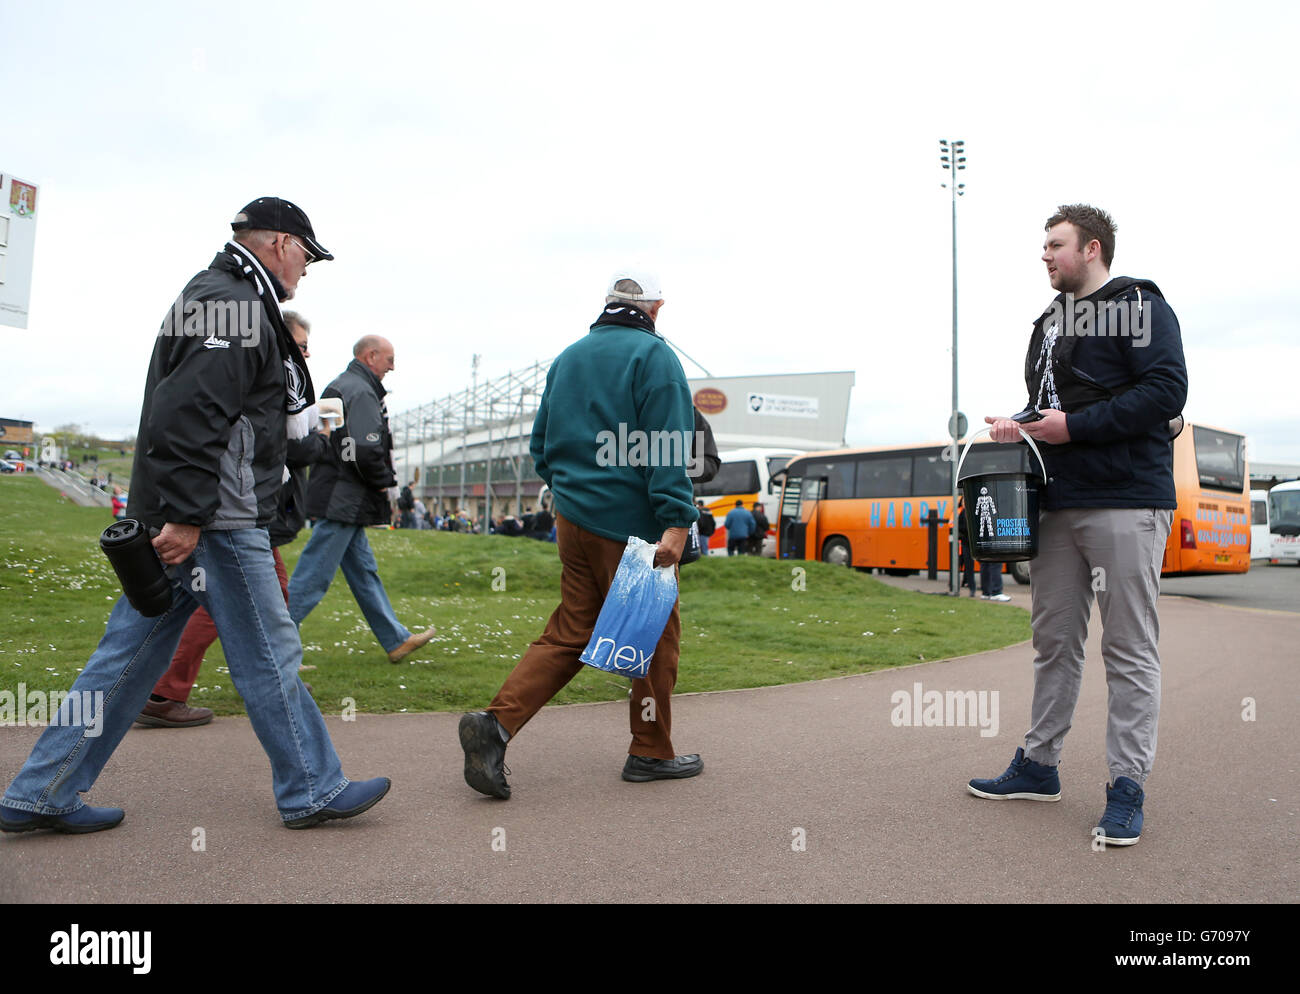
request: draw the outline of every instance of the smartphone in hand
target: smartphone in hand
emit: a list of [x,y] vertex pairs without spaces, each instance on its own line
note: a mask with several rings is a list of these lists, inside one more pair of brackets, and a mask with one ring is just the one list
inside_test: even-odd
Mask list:
[[1021,424],[1030,423],[1043,420],[1044,416],[1036,409],[1029,408],[1017,414],[1011,416],[1011,420]]

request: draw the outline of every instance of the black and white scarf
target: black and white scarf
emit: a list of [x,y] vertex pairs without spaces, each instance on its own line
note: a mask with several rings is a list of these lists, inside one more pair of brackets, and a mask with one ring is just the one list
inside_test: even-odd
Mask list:
[[628,303],[613,302],[606,305],[602,313],[593,324],[592,328],[603,325],[618,325],[637,328],[657,337],[662,337],[657,333],[654,321],[640,309]]
[[288,330],[279,303],[284,297],[284,288],[275,276],[267,271],[254,254],[234,241],[226,243],[223,251],[244,276],[257,290],[269,323],[275,329],[285,369],[286,410],[289,415],[299,414],[315,403],[316,399],[313,383],[300,350]]

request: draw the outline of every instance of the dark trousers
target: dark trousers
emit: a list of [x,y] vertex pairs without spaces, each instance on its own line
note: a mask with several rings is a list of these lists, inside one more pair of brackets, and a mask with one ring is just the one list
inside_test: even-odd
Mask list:
[[[590,639],[601,608],[622,557],[626,545],[585,531],[557,514],[557,542],[562,568],[560,605],[554,610],[542,635],[531,644],[488,708],[512,737],[584,667],[579,658]],[[674,606],[645,678],[630,681],[629,718],[632,740],[628,754],[670,760],[676,756],[671,740],[671,695],[676,682],[680,647],[679,603]]]
[[995,596],[1003,593],[1003,564],[999,562],[981,563],[981,593],[988,596]]
[[976,588],[973,557],[971,552],[969,542],[962,539],[959,543],[959,560],[962,573],[962,584],[973,592]]

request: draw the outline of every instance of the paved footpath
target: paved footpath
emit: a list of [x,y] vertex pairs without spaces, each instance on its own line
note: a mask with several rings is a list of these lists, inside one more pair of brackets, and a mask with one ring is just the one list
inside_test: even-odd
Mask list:
[[[678,748],[704,754],[704,775],[690,781],[626,784],[619,778],[626,742],[626,703],[549,707],[508,748],[514,798],[506,803],[477,795],[462,782],[456,713],[328,718],[329,726],[350,775],[392,777],[390,797],[364,816],[298,833],[281,828],[270,795],[268,766],[246,720],[227,717],[195,730],[133,729],[89,796],[90,802],[126,807],[127,819],[119,829],[78,838],[41,833],[0,837],[0,902],[462,902],[565,901],[996,902],[1295,902],[1300,896],[1296,703],[1300,698],[1300,615],[1243,611],[1167,597],[1161,603],[1164,690],[1156,771],[1148,783],[1147,828],[1136,847],[1093,852],[1089,831],[1103,807],[1105,683],[1095,638],[1062,768],[1063,800],[1057,804],[980,800],[965,791],[965,780],[1003,771],[1027,727],[1033,654],[1028,644],[954,660],[794,686],[683,696],[673,704]],[[927,690],[998,691],[998,735],[984,738],[977,727],[895,727],[891,694]],[[0,728],[0,781],[10,781],[40,730]],[[1243,721],[1243,698],[1255,699],[1256,720]],[[207,849],[192,848],[199,827]],[[798,828],[807,850],[794,851]]]

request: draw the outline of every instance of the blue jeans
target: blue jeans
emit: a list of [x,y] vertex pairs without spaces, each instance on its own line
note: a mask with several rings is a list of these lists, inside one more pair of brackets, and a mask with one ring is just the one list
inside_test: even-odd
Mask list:
[[218,630],[234,686],[243,698],[253,729],[270,761],[276,803],[283,820],[307,816],[324,807],[348,785],[318,707],[300,682],[301,642],[284,604],[266,529],[250,528],[230,531],[204,530],[189,560],[168,569],[173,591],[172,606],[158,618],[143,617],[122,596],[112,610],[105,634],[70,691],[103,693],[99,714],[76,725],[52,724],[42,733],[26,763],[4,795],[4,806],[49,815],[67,814],[84,806],[79,794],[88,791],[145,704],[154,685],[168,667],[190,615],[200,606],[206,607]]
[[294,623],[300,625],[326,594],[337,570],[341,567],[345,578],[374,635],[387,653],[403,644],[413,634],[397,620],[377,571],[377,566],[363,527],[322,519],[317,521],[297,563],[289,584],[289,613]]
[[981,573],[981,586],[983,595],[994,596],[1003,594],[1003,562],[982,562],[980,567]]

